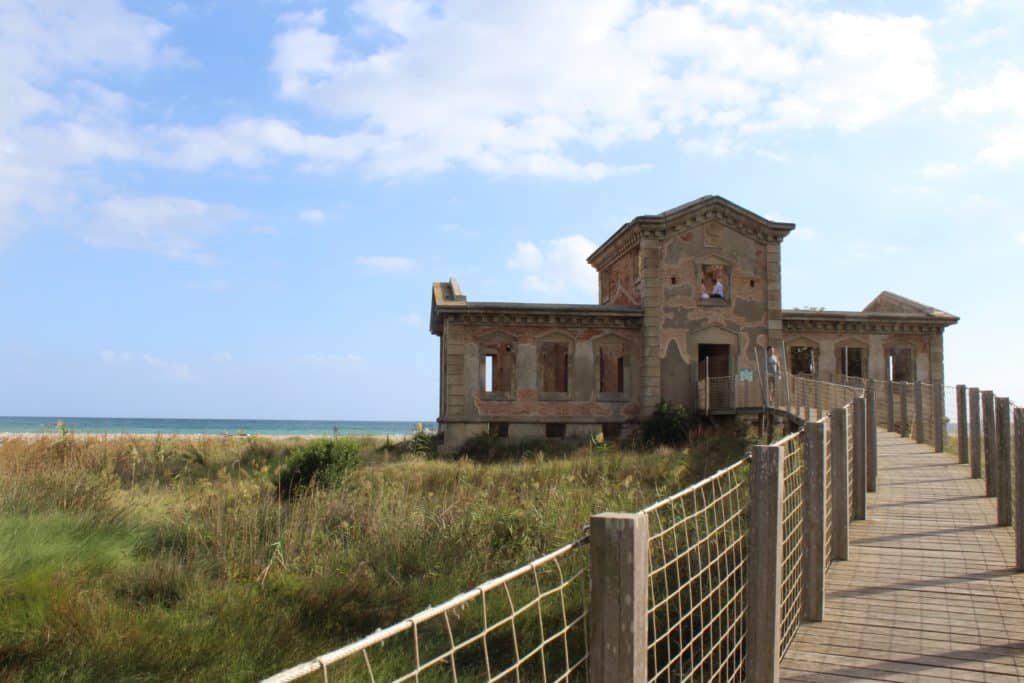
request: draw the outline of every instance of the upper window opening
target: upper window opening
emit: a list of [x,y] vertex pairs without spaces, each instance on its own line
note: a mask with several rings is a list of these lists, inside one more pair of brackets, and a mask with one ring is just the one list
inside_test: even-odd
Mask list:
[[483,391],[490,394],[510,394],[513,390],[513,380],[515,360],[514,345],[506,342],[487,345],[483,348],[482,369]]
[[623,393],[625,389],[625,358],[621,348],[607,347],[602,347],[599,352],[600,358],[600,393]]
[[700,299],[705,302],[720,301],[728,300],[728,272],[726,266],[718,264],[703,265],[701,271],[701,286]]

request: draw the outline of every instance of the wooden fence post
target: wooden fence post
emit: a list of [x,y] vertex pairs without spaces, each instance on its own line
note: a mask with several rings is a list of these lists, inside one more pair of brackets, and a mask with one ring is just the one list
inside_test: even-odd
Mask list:
[[997,434],[995,422],[995,399],[993,391],[982,391],[983,434],[986,489],[986,497],[996,497],[996,486],[998,461],[997,450]]
[[913,382],[913,440],[919,443],[925,443],[925,385],[920,382]]
[[971,387],[969,391],[970,432],[969,436],[970,444],[969,452],[971,472],[971,477],[977,479],[982,478],[982,451],[981,406],[980,389]]
[[804,426],[804,517],[803,521],[804,545],[803,589],[804,593],[804,619],[811,622],[821,622],[824,617],[825,604],[826,536],[825,486],[826,482],[826,430],[826,421],[813,421]]
[[934,449],[936,453],[940,453],[944,451],[946,430],[945,415],[945,388],[943,384],[935,383],[933,386],[933,398],[932,402],[933,414],[934,442]]
[[967,464],[969,461],[969,444],[968,421],[967,396],[967,389],[965,385],[956,385],[957,419],[958,459],[960,464]]
[[591,589],[590,680],[601,683],[646,683],[648,634],[647,607],[648,593],[649,533],[647,516],[641,513],[603,513],[591,517],[590,535]]
[[865,394],[866,402],[866,466],[867,470],[866,479],[866,491],[871,492],[877,492],[878,451],[878,433],[874,383],[869,378],[866,382]]
[[774,683],[780,679],[781,637],[781,606],[783,547],[783,527],[782,510],[783,493],[782,448],[775,446],[755,446],[753,451],[750,488],[751,496],[750,542],[747,593],[748,607],[746,680]]
[[1015,508],[1016,567],[1018,572],[1024,572],[1024,408],[1016,408],[1014,412],[1015,470]]
[[996,398],[996,423],[998,456],[997,475],[997,523],[1001,526],[1011,526],[1013,522],[1012,505],[1011,455],[1012,451],[1010,414],[1010,402],[1008,398]]
[[887,387],[886,389],[888,398],[887,413],[887,430],[894,433],[896,432],[895,405],[895,394],[893,381],[891,379],[887,381]]
[[848,440],[848,428],[847,411],[845,407],[832,410],[830,414],[831,447],[832,469],[832,560],[847,560],[849,555],[849,480],[847,444]]
[[905,382],[901,382],[900,391],[900,401],[901,413],[900,434],[902,438],[910,438],[909,396],[908,398],[909,389],[909,384]]
[[866,520],[866,399],[861,397],[854,399],[854,471],[853,475],[854,493],[853,520]]

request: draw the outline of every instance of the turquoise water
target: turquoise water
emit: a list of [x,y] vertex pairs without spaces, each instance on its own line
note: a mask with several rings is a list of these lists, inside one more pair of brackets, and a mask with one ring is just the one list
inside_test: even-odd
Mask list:
[[[272,436],[314,436],[325,435],[356,436],[401,435],[414,433],[417,422],[395,421],[260,420],[230,419],[168,419],[44,417],[0,417],[0,432],[33,433],[58,433],[57,422],[62,421],[67,428],[76,433],[115,434],[125,433],[140,434],[254,434]],[[436,431],[436,422],[422,421],[423,428]]]

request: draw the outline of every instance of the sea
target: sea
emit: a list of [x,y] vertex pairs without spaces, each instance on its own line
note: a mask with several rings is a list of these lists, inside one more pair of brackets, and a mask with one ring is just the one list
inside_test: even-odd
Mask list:
[[432,421],[283,420],[219,419],[116,418],[74,417],[0,417],[0,433],[60,433],[59,422],[72,433],[94,434],[239,435],[290,436],[396,436],[413,434],[419,425],[430,431],[436,431],[437,423]]

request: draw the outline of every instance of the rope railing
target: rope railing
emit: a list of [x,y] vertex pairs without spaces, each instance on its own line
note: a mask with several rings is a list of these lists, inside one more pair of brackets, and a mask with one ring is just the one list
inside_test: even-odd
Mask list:
[[847,428],[846,439],[847,469],[848,514],[851,519],[854,517],[855,509],[855,496],[856,494],[854,482],[855,478],[855,453],[854,408],[852,403],[845,407]]
[[835,438],[830,428],[826,427],[825,454],[825,550],[826,566],[831,567],[833,554],[833,518],[833,460],[831,456],[833,438]]
[[405,681],[435,680],[532,681],[559,681],[584,680],[588,658],[587,615],[589,580],[585,537],[474,589],[355,642],[270,677],[266,682],[283,683],[318,673],[326,680]]
[[742,681],[745,657],[748,522],[750,501],[747,472],[749,456],[734,465],[675,495],[643,510],[649,524],[648,629],[648,679],[682,681]]

